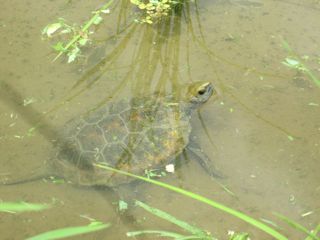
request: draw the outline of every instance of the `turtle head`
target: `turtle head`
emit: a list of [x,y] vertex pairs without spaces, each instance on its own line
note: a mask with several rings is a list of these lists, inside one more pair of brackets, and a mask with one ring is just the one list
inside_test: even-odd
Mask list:
[[200,81],[201,82],[196,82],[191,84],[188,88],[187,93],[187,101],[194,106],[191,107],[197,107],[202,104],[206,102],[212,95],[215,91],[213,86],[212,83],[208,82]]

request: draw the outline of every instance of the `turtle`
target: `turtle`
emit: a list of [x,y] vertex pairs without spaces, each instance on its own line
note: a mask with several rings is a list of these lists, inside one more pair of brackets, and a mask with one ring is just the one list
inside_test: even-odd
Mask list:
[[[105,165],[138,175],[144,175],[147,170],[163,169],[168,165],[174,163],[175,159],[187,148],[190,140],[191,126],[190,120],[195,109],[196,109],[209,100],[212,95],[216,92],[211,82],[199,81],[187,85],[183,98],[176,98],[171,95],[157,94],[146,96],[135,97],[107,103],[89,113],[73,119],[66,123],[60,132],[56,147],[56,155],[48,161],[49,173],[55,176],[61,177],[74,184],[84,186],[107,186],[112,188],[132,182],[134,178],[103,169],[97,165]],[[199,158],[201,164],[210,175],[217,176],[216,171],[207,157]]]

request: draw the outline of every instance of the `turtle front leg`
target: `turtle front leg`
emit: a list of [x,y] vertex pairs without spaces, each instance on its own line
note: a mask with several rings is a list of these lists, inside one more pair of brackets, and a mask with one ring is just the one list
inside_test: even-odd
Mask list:
[[200,165],[211,177],[221,179],[225,178],[225,177],[222,173],[217,170],[212,162],[212,161],[207,155],[207,154],[202,151],[202,149],[195,144],[191,144],[186,147],[186,149],[187,151],[192,153],[196,158]]

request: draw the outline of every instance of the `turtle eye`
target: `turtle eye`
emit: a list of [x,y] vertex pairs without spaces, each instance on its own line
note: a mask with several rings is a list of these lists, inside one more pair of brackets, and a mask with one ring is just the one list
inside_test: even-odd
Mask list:
[[206,91],[202,89],[198,91],[199,96],[200,95],[203,95],[205,92]]

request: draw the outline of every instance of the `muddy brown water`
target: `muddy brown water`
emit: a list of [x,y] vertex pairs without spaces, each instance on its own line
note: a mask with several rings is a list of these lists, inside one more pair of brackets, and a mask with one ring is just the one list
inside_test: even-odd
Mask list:
[[[191,157],[183,158],[181,166],[175,174],[170,174],[161,180],[208,197],[256,218],[276,222],[288,239],[304,239],[304,236],[275,217],[272,212],[278,212],[300,223],[310,230],[320,223],[320,89],[305,75],[283,65],[282,61],[290,55],[282,46],[282,39],[286,40],[299,56],[309,56],[306,65],[320,78],[319,49],[320,27],[320,1],[272,0],[196,1],[185,6],[183,14],[153,27],[132,23],[137,16],[131,10],[128,1],[118,1],[93,36],[93,44],[83,52],[84,57],[76,64],[69,64],[62,58],[56,62],[50,62],[54,57],[48,41],[42,41],[40,34],[43,27],[61,16],[72,22],[81,22],[87,19],[91,11],[102,5],[104,1],[10,1],[4,0],[0,10],[0,33],[2,37],[0,48],[0,80],[9,84],[26,100],[33,99],[33,104],[26,106],[43,116],[44,121],[57,130],[69,119],[108,101],[158,91],[175,91],[182,85],[198,80],[209,80],[216,86],[219,93],[218,99],[208,102],[193,116],[192,123],[196,140],[226,178],[218,181],[232,191],[234,195],[229,194],[215,181],[208,176]],[[125,233],[132,230],[153,229],[182,232],[178,228],[141,210],[136,215],[140,225],[134,226],[120,219],[111,192],[75,187],[70,184],[55,184],[41,180],[19,185],[0,187],[0,200],[51,203],[54,207],[43,212],[16,214],[0,213],[0,239],[23,239],[52,229],[89,224],[84,216],[112,223],[112,227],[103,231],[74,238],[79,239],[126,239]],[[53,146],[44,134],[36,132],[31,136],[27,136],[28,129],[33,127],[32,121],[38,117],[21,112],[2,94],[0,105],[0,176],[27,174],[52,156]],[[190,199],[149,184],[142,183],[136,187],[148,204],[168,212],[179,218],[209,231],[219,239],[227,239],[228,231],[249,232],[252,239],[273,239],[267,235],[243,222],[222,212]]]

